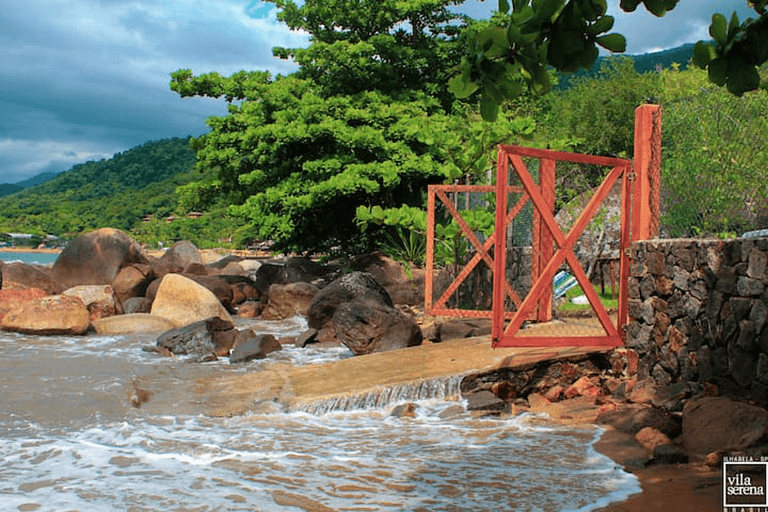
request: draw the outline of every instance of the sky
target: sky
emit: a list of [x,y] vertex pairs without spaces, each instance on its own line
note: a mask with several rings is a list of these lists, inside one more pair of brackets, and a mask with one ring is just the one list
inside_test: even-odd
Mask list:
[[[198,136],[207,132],[206,117],[226,115],[226,102],[208,98],[182,98],[169,89],[171,71],[190,68],[197,74],[216,71],[225,76],[240,70],[268,70],[275,74],[287,74],[296,69],[292,63],[273,58],[271,47],[300,47],[308,45],[308,34],[291,31],[277,20],[274,4],[252,0],[6,0],[0,8],[0,183],[16,183],[44,172],[61,172],[86,161],[103,159],[151,140],[175,137]],[[736,9],[742,19],[755,14],[746,7],[746,0],[681,0],[676,8],[660,20],[647,13],[641,5],[634,14],[621,13],[617,0],[609,0],[609,13],[616,17],[614,31],[624,34],[628,41],[627,54],[638,54],[670,48],[708,38],[707,29],[713,12],[729,14]],[[477,19],[487,18],[498,1],[467,0],[461,10]]]

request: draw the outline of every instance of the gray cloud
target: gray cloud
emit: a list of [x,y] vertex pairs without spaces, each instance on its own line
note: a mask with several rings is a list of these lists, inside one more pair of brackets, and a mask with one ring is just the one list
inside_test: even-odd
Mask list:
[[[290,63],[272,58],[272,46],[298,47],[307,45],[308,35],[292,32],[276,20],[274,5],[254,0],[27,0],[4,4],[0,18],[0,136],[0,182],[14,183],[52,169],[60,169],[91,159],[106,158],[149,140],[206,133],[206,117],[226,114],[225,102],[203,98],[181,98],[169,89],[170,72],[188,67],[198,74],[214,71],[227,75],[242,69],[259,69],[287,75],[296,68]],[[675,46],[704,37],[712,12],[737,10],[743,19],[750,13],[743,0],[681,0],[676,9],[660,20],[640,11],[627,16],[617,9],[618,0],[610,0],[610,11],[617,16],[616,31],[626,34],[631,54]],[[474,18],[487,18],[497,6],[497,0],[471,0],[459,8]]]

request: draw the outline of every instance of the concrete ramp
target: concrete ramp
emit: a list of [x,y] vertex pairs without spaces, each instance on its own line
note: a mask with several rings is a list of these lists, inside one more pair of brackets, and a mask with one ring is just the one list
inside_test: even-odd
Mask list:
[[354,357],[328,363],[297,367],[278,363],[252,373],[235,373],[215,376],[196,383],[197,393],[206,414],[216,416],[242,414],[262,407],[265,402],[278,402],[291,410],[314,410],[313,405],[331,400],[351,399],[380,394],[388,390],[406,387],[417,387],[421,384],[439,388],[445,382],[444,393],[450,394],[449,383],[458,383],[465,376],[501,369],[525,368],[540,362],[582,357],[590,354],[610,351],[605,347],[522,347],[493,349],[488,336],[425,344],[417,347]]

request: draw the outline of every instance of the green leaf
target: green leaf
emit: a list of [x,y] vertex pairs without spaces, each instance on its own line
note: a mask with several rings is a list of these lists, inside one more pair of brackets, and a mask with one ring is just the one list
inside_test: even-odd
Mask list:
[[491,97],[486,91],[482,96],[481,101],[481,115],[483,120],[491,122],[496,121],[498,114],[499,106]]
[[609,31],[613,26],[615,21],[613,16],[606,15],[598,19],[594,24],[590,25],[587,29],[587,33],[591,35],[597,35]]
[[693,63],[701,69],[705,69],[711,61],[717,57],[716,50],[711,44],[702,41],[698,41],[694,48]]
[[499,12],[503,14],[507,14],[509,12],[510,6],[508,2],[508,0],[499,0],[498,4],[499,10]]
[[472,95],[479,87],[475,82],[468,81],[461,75],[457,75],[450,79],[448,83],[449,91],[455,95],[457,99],[463,99]]
[[536,11],[536,17],[542,21],[551,22],[562,9],[565,4],[565,0],[539,0]]
[[727,41],[727,36],[726,31],[727,23],[725,17],[719,13],[715,13],[712,17],[712,22],[709,28],[709,32],[710,34],[718,45],[721,46],[725,45]]
[[727,76],[727,61],[722,58],[716,58],[709,63],[708,68],[708,75],[711,82],[717,85],[722,86],[726,84]]
[[732,14],[728,28],[727,39],[731,41],[738,31],[740,26],[739,19],[737,13],[734,11]]
[[733,59],[728,62],[727,69],[728,80],[727,85],[728,90],[737,96],[741,96],[746,92],[757,89],[760,84],[760,77],[756,68],[740,59]]
[[608,34],[609,35],[600,36],[596,38],[596,42],[601,46],[614,53],[623,53],[626,49],[626,40],[624,36],[618,33]]

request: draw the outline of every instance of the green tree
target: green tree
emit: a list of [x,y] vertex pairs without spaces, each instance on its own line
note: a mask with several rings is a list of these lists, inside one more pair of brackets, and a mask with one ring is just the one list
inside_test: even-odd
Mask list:
[[301,68],[293,75],[272,77],[262,72],[240,72],[226,78],[214,73],[196,76],[188,69],[172,73],[171,88],[182,96],[200,95],[226,98],[230,103],[228,116],[209,119],[210,133],[193,141],[198,168],[214,170],[217,176],[204,185],[184,190],[189,200],[223,200],[232,204],[229,212],[249,222],[254,237],[275,240],[277,249],[306,252],[341,250],[349,253],[368,249],[379,243],[375,232],[360,233],[354,221],[358,205],[397,207],[404,204],[421,206],[426,184],[444,181],[451,163],[437,140],[451,119],[454,100],[446,87],[450,69],[458,64],[463,20],[448,11],[451,0],[307,1],[300,6],[290,1],[276,0],[280,18],[291,28],[311,32],[311,45],[305,49],[274,48],[275,56],[295,59]]

